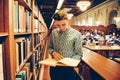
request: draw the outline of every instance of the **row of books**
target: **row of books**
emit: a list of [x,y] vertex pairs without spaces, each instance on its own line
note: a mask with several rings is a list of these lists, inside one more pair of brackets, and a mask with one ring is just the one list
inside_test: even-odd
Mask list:
[[38,17],[39,9],[37,4],[37,0],[35,0],[34,3],[34,11],[35,15],[37,15]]
[[[23,52],[21,51],[19,52],[18,51],[19,54],[17,59],[18,59],[17,65],[18,63],[17,67],[18,66],[17,70],[19,71],[20,67],[23,67],[21,71],[20,69],[20,71],[16,76],[16,80],[29,80],[29,79],[30,73],[29,75],[30,71],[30,63],[25,63],[25,64],[24,68],[23,66],[21,66],[23,62],[24,64],[24,59],[25,61],[24,57],[26,54],[21,55],[23,54],[21,53],[20,52]],[[43,51],[41,46],[43,45],[41,45],[37,47],[35,51],[34,49],[33,58],[33,66],[32,64],[34,77],[36,79],[41,67],[41,64],[40,66],[39,61],[43,60],[43,53],[44,49]],[[18,44],[18,40],[21,45],[20,48],[24,48],[23,41],[26,39],[24,38],[19,38],[19,40],[16,39],[16,44]],[[26,66],[29,66],[29,69],[26,69]],[[23,50],[24,53],[24,50],[23,49],[19,49],[22,50]],[[20,59],[21,57],[21,61]]]
[[[23,5],[20,5],[18,1],[14,1],[14,32],[31,32],[31,26],[32,28],[31,21],[31,11],[27,10]],[[34,28],[34,32],[39,32],[43,30],[41,30],[42,28],[39,29],[40,26],[41,28],[41,24],[39,20],[38,19],[34,19],[34,26],[33,24]],[[38,6],[37,9],[35,9],[36,11],[35,10],[35,14],[39,15],[37,13],[39,12],[37,10],[38,10]]]
[[34,63],[33,61],[34,65],[34,70],[33,68],[34,71],[34,73],[36,76],[39,70],[40,66],[38,63],[39,61],[39,56],[40,52],[39,54],[38,50],[35,50],[33,54],[33,59]]
[[39,23],[38,19],[34,19],[34,32],[38,32],[39,28]]
[[14,32],[31,32],[31,12],[29,11],[24,7],[17,2],[19,1],[14,1]]
[[45,32],[43,31],[47,29],[45,28],[44,28],[42,23],[37,19],[34,19],[34,33],[41,32]]
[[26,63],[24,67],[22,69],[16,76],[16,80],[30,80],[30,63]]
[[17,38],[15,39],[16,47],[16,71],[18,71],[21,67],[25,60],[28,60],[26,59],[30,56],[30,52],[32,51],[31,45],[31,41],[30,37],[24,37],[26,38],[23,37],[21,38]]
[[36,16],[40,16],[39,17],[40,22],[42,22],[42,25],[46,25],[42,15],[40,11],[39,10],[39,6],[37,4],[37,0],[34,0],[34,13]]
[[24,0],[27,4],[31,7],[31,0]]
[[41,42],[42,38],[41,40],[42,36],[38,34],[37,36],[35,33],[34,38],[34,48],[37,44],[41,44],[42,40]]
[[40,23],[39,19],[34,19],[34,33],[41,32],[43,32],[45,30],[42,24]]
[[34,64],[33,68],[35,76],[34,75],[35,79],[36,79],[40,73],[41,67],[42,67],[40,63],[39,65],[39,61],[43,60],[44,54],[44,50],[41,44],[39,47],[36,47],[38,48],[34,51],[33,56],[33,60]]

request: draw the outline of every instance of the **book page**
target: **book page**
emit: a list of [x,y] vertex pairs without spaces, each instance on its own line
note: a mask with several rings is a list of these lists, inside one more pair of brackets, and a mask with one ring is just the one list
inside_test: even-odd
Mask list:
[[49,58],[44,60],[43,60],[39,62],[41,64],[53,66],[56,66],[57,62],[57,61],[51,58]]
[[75,67],[76,65],[77,67],[80,62],[80,60],[78,60],[70,58],[64,58],[58,61],[59,62],[60,62],[66,65]]
[[56,59],[49,58],[44,60],[43,60],[39,62],[41,64],[53,66],[69,66],[73,67],[77,66],[80,62],[80,60],[78,60],[70,58],[64,58],[58,61],[54,60]]

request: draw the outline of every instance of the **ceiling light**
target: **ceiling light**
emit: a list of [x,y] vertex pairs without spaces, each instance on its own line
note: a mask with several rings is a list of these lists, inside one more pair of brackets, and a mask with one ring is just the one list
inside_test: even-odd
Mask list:
[[86,0],[82,0],[77,2],[77,6],[79,7],[81,11],[85,11],[90,5],[91,4],[90,1]]
[[64,1],[65,0],[59,0],[57,7],[57,9],[60,9]]

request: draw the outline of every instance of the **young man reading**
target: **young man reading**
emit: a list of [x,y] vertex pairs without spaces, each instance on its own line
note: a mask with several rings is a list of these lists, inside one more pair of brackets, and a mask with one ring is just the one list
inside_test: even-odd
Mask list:
[[[55,23],[58,28],[53,30],[50,36],[48,48],[49,50],[50,55],[51,53],[52,58],[56,59],[54,60],[59,60],[65,57],[73,58],[74,59],[78,59],[80,60],[83,54],[82,52],[82,48],[81,33],[74,29],[70,27],[69,28],[68,20],[69,22],[68,18],[67,14],[68,15],[65,11],[61,10],[57,12],[53,15],[54,22],[55,20]],[[74,69],[74,67],[69,67],[58,66],[54,67],[50,67],[50,74],[51,80],[80,80],[80,77],[79,76]]]

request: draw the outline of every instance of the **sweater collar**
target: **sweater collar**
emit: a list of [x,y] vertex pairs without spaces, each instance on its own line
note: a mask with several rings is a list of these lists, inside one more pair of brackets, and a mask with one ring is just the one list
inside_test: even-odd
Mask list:
[[69,27],[64,31],[60,31],[59,29],[59,33],[63,34],[61,33],[67,33],[69,31],[70,27]]

